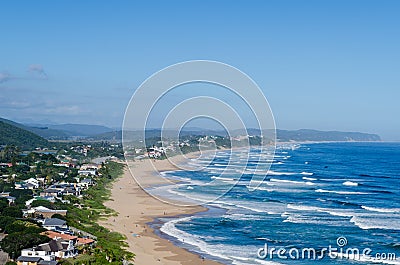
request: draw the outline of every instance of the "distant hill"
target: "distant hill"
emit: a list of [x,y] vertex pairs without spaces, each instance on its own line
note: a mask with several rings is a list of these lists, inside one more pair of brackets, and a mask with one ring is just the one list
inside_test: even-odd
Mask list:
[[114,130],[105,126],[97,125],[75,124],[61,124],[59,125],[50,125],[47,127],[51,130],[54,130],[61,131],[70,136],[82,136],[84,137],[111,132]]
[[47,147],[49,142],[45,139],[33,133],[22,128],[24,126],[17,123],[4,119],[0,118],[0,146],[9,145],[13,145],[17,146],[23,150],[29,150],[33,149],[37,147]]
[[0,120],[6,123],[17,127],[31,132],[40,136],[47,139],[67,139],[71,136],[65,132],[59,130],[51,129],[47,126],[43,125],[26,125],[9,120],[0,118]]
[[36,126],[38,127],[25,126],[24,128],[40,136],[49,140],[62,140],[70,138],[71,136],[70,134],[64,131],[53,129],[48,128],[50,127]]
[[99,134],[98,134],[88,137],[88,139],[93,140],[98,140],[117,141],[121,141],[122,139],[122,131],[120,130],[116,130],[118,131],[107,132]]
[[57,124],[59,125],[49,124],[42,125],[40,124],[22,124],[18,123],[8,120],[0,118],[0,120],[3,120],[4,122],[20,128],[34,133],[46,139],[51,140],[69,140],[74,139],[78,137],[84,138],[113,131],[113,129],[103,126],[97,125],[75,124]]
[[375,134],[362,133],[358,132],[351,132],[329,131],[322,131],[306,129],[302,129],[298,130],[277,130],[277,137],[278,141],[284,142],[291,141],[348,141],[381,141],[380,136]]
[[[326,131],[322,131],[306,129],[294,130],[282,130],[278,129],[276,132],[278,142],[285,142],[294,141],[298,142],[313,141],[356,141],[381,141],[380,135],[366,133],[354,132]],[[193,128],[190,130],[185,130],[181,132],[181,136],[194,135],[210,135],[227,136],[226,132],[210,130],[198,129]],[[113,131],[89,137],[94,140],[114,140],[121,141],[122,137],[122,131]],[[161,130],[157,129],[146,130],[146,138],[159,137]],[[141,131],[127,131],[126,134],[133,140],[140,140],[141,135]],[[175,136],[176,131],[172,130],[165,130],[163,133],[166,138]],[[247,133],[250,135],[260,135],[260,130],[254,129],[248,129]],[[242,130],[234,130],[231,136],[242,135],[246,133]]]

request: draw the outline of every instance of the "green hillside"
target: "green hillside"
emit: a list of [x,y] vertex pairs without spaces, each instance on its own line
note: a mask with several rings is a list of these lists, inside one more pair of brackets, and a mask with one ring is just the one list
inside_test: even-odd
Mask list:
[[0,146],[9,145],[14,145],[18,147],[23,150],[29,150],[33,149],[37,147],[45,147],[48,145],[48,141],[41,137],[33,133],[18,127],[12,124],[13,122],[4,119],[0,119]]

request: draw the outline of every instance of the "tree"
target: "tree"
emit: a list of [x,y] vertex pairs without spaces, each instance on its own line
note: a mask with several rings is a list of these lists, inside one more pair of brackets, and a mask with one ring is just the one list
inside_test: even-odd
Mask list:
[[43,206],[50,209],[54,209],[54,204],[49,201],[45,200],[36,200],[32,202],[31,207],[34,207]]
[[18,206],[25,207],[25,202],[30,199],[33,198],[33,194],[32,190],[16,189],[15,189],[10,192],[10,194],[11,196],[16,197],[15,204]]
[[6,226],[9,224],[13,223],[16,219],[12,217],[8,216],[0,216],[0,228],[3,232],[4,231]]
[[23,214],[21,210],[18,208],[14,206],[10,206],[12,207],[7,207],[3,210],[2,215],[4,216],[8,216],[18,218],[22,218]]
[[0,198],[0,214],[8,205],[9,207],[9,203],[7,199],[5,198]]
[[37,245],[49,242],[51,239],[46,236],[36,234],[20,232],[16,232],[8,235],[1,241],[0,242],[0,246],[3,251],[9,254],[10,257],[13,258],[20,256],[21,252],[21,250],[28,247],[37,246]]
[[66,217],[60,214],[54,214],[50,217],[53,218],[57,218],[62,220],[66,220]]
[[30,233],[34,233],[38,234],[44,231],[45,231],[45,229],[40,227],[36,224],[27,221],[17,220],[12,223],[8,224],[5,228],[5,232],[9,234],[15,233],[18,232]]

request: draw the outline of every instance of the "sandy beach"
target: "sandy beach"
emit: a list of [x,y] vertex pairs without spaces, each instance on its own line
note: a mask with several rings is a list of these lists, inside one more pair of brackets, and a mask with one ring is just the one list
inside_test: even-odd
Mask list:
[[[129,245],[129,251],[136,253],[135,264],[140,265],[163,264],[182,264],[186,265],[199,264],[220,264],[220,263],[202,258],[200,256],[178,247],[166,239],[158,237],[154,232],[147,224],[158,217],[173,216],[184,214],[189,214],[206,210],[206,208],[199,206],[185,207],[168,204],[156,199],[149,195],[137,184],[127,166],[123,175],[114,184],[112,190],[111,200],[105,203],[106,206],[111,208],[119,213],[117,217],[112,217],[105,221],[99,223],[113,231],[123,234],[127,237],[126,241]],[[140,177],[140,183],[144,186],[166,183],[154,175],[154,164],[158,171],[165,171],[177,169],[167,160],[159,160],[153,163],[148,160],[142,161],[132,162],[131,168],[134,168],[133,173],[136,177]]]

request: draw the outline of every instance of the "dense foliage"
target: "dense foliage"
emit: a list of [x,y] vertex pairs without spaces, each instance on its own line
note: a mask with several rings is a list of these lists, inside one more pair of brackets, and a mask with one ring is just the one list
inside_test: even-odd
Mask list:
[[17,146],[24,150],[31,150],[38,147],[47,147],[49,143],[43,138],[33,133],[23,129],[7,123],[3,121],[0,121],[0,145],[12,145]]
[[44,243],[49,242],[51,239],[46,236],[43,236],[39,234],[34,233],[20,232],[16,232],[9,234],[0,242],[0,246],[2,250],[9,254],[11,258],[16,258],[21,255],[21,251],[22,249],[30,247]]

